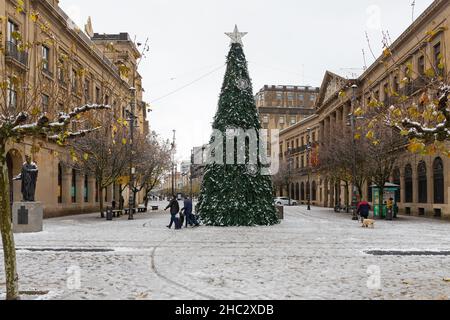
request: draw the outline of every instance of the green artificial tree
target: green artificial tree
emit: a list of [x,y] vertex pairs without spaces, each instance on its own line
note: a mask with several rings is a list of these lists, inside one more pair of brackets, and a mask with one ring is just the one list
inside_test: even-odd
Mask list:
[[[213,129],[217,132],[223,133],[222,139],[223,147],[223,162],[216,159],[222,160],[222,154],[218,158],[215,149],[207,156],[213,156],[216,161],[209,161],[206,167],[197,209],[201,219],[206,225],[217,226],[267,226],[279,223],[273,198],[273,189],[271,177],[261,171],[265,168],[261,160],[266,154],[266,149],[260,147],[260,133],[261,125],[256,107],[246,59],[244,53],[241,38],[246,33],[239,33],[236,26],[234,33],[226,34],[233,39],[227,59],[227,67],[217,113],[214,120]],[[243,145],[236,142],[236,137],[233,144],[227,137],[227,130],[256,132],[256,143],[251,143],[247,136]],[[234,149],[234,163],[227,162],[226,146],[231,144]],[[237,161],[239,152],[244,152],[245,158],[244,163]],[[211,144],[217,143],[215,134],[211,140]],[[256,158],[254,162],[249,161]]]

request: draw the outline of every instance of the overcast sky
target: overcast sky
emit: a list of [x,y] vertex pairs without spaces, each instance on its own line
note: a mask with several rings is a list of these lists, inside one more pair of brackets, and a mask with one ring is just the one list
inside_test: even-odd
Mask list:
[[[149,37],[150,53],[141,64],[139,72],[143,75],[146,101],[151,103],[153,111],[150,116],[151,128],[165,138],[172,138],[172,130],[177,129],[178,160],[190,159],[190,148],[208,142],[211,131],[211,123],[216,110],[225,68],[220,68],[224,63],[229,47],[229,40],[223,32],[231,32],[236,23],[241,31],[250,32],[244,39],[245,50],[255,93],[266,84],[283,84],[320,86],[326,69],[350,78],[353,73],[360,74],[364,65],[362,49],[366,52],[367,66],[374,61],[367,44],[365,32],[368,32],[373,50],[377,56],[381,53],[381,30],[388,30],[393,41],[412,23],[412,0],[345,0],[341,1],[321,0],[310,1],[300,0],[129,0],[61,0],[60,5],[79,26],[84,26],[88,16],[92,17],[94,31],[100,33],[112,33],[127,32],[141,42]],[[433,0],[416,0],[415,11],[416,19]]]

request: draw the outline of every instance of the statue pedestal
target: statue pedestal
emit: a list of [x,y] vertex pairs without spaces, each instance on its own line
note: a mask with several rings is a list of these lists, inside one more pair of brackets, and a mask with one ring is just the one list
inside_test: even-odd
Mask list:
[[13,217],[13,229],[14,233],[34,233],[43,231],[43,205],[39,202],[15,202],[12,209]]

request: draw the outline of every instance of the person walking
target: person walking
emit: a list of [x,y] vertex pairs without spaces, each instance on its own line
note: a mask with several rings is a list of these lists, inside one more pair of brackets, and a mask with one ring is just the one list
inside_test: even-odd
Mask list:
[[184,201],[184,207],[182,210],[186,218],[186,228],[188,227],[188,223],[190,226],[194,226],[198,227],[199,225],[197,221],[196,221],[192,212],[193,212],[193,205],[192,198],[191,200],[188,196]]
[[368,219],[371,208],[370,204],[366,201],[365,202],[364,200],[359,203],[357,208],[357,212],[361,217],[361,218],[364,222],[364,219]]
[[386,206],[387,210],[387,220],[393,220],[394,201],[393,197],[392,199],[391,197],[387,202]]
[[170,224],[166,227],[170,229],[171,229],[173,223],[175,223],[175,229],[177,229],[178,225],[177,217],[176,217],[180,210],[179,205],[177,199],[175,195],[173,195],[173,197],[169,204],[165,209],[165,211],[170,208],[171,219]]

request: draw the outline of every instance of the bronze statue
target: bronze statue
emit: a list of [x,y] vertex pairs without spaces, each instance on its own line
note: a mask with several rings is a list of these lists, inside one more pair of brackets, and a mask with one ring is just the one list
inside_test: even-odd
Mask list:
[[23,202],[35,202],[35,193],[38,175],[38,166],[34,163],[29,155],[25,155],[26,161],[23,165],[21,174],[14,178],[15,181],[20,180],[22,181],[22,187],[21,189],[23,197]]

